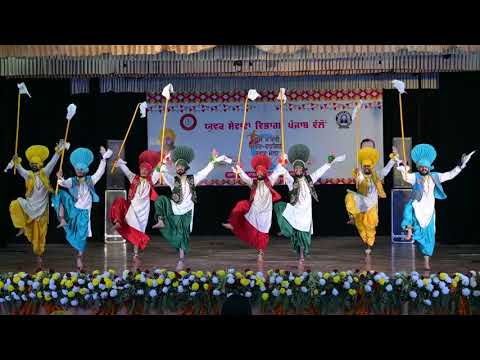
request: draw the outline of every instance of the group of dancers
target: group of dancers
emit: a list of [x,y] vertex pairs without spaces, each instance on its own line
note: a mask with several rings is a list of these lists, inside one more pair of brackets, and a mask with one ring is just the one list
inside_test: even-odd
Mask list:
[[[223,225],[237,237],[256,250],[258,262],[263,262],[269,239],[269,233],[274,212],[282,235],[289,238],[293,249],[298,256],[299,268],[303,268],[306,257],[310,252],[313,231],[312,200],[319,201],[314,185],[333,165],[345,160],[345,156],[329,155],[325,164],[310,173],[307,166],[310,162],[310,150],[306,145],[298,144],[289,148],[287,157],[283,154],[271,172],[272,160],[267,154],[253,155],[251,165],[257,176],[252,179],[237,163],[231,168],[250,189],[249,199],[238,202]],[[194,208],[197,201],[196,186],[206,178],[216,166],[233,163],[231,159],[214,151],[206,167],[194,174],[189,174],[190,164],[194,158],[194,150],[187,146],[177,146],[161,160],[159,153],[145,150],[139,157],[139,174],[133,173],[121,158],[112,166],[119,167],[130,183],[127,199],[116,198],[110,210],[109,218],[117,232],[134,246],[133,260],[139,264],[139,250],[145,250],[150,238],[145,233],[153,200],[156,222],[153,226],[178,253],[177,270],[183,270],[193,224]],[[95,157],[92,151],[86,148],[78,148],[70,153],[70,162],[76,175],[65,180],[61,171],[57,171],[57,181],[62,190],[54,193],[49,178],[62,152],[71,146],[61,140],[55,148],[55,154],[44,167],[50,153],[47,147],[40,145],[29,146],[25,154],[31,170],[23,169],[20,158],[14,156],[6,169],[16,168],[25,181],[26,189],[25,197],[12,201],[10,207],[12,223],[19,231],[17,235],[25,235],[32,246],[41,269],[47,233],[50,200],[68,242],[76,251],[76,267],[83,270],[83,256],[88,238],[92,236],[91,225],[91,205],[99,201],[95,186],[105,172],[107,160],[112,156],[111,150],[100,147],[100,163],[94,175],[87,175]],[[432,172],[436,151],[430,144],[419,144],[412,149],[411,156],[419,172],[411,173],[409,167],[399,159],[395,147],[386,166],[378,174],[375,169],[380,156],[373,140],[365,139],[361,144],[358,154],[359,167],[353,170],[357,191],[346,190],[345,204],[349,223],[355,226],[369,256],[375,243],[376,229],[379,221],[378,210],[378,198],[386,198],[382,183],[393,167],[400,171],[404,180],[412,185],[412,195],[405,207],[402,224],[408,240],[413,237],[425,259],[425,268],[430,269],[429,257],[433,254],[435,242],[435,199],[446,199],[441,183],[456,177],[466,165],[471,157],[464,154],[455,168],[447,173]],[[285,203],[274,187],[281,177],[289,188],[289,199]],[[171,197],[157,195],[155,187],[159,185],[167,185],[171,190]],[[289,163],[292,171],[286,170]]]

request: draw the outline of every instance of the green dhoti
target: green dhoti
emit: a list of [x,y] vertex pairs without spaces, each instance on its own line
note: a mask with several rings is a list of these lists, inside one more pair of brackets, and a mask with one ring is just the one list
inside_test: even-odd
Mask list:
[[155,214],[157,218],[161,217],[165,225],[163,228],[160,228],[160,234],[177,250],[182,249],[187,253],[189,249],[190,226],[192,218],[192,212],[191,210],[185,214],[181,215],[176,215],[173,213],[171,201],[167,196],[159,196],[155,203]]
[[299,255],[302,247],[305,255],[308,255],[310,251],[311,241],[311,236],[310,232],[306,232],[300,231],[292,227],[292,226],[282,215],[288,203],[282,202],[278,202],[274,204],[274,211],[276,215],[279,227],[282,234],[290,239],[292,247]]

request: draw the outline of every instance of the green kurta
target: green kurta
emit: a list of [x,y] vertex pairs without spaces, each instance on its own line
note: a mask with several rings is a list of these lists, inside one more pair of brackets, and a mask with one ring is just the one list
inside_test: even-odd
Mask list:
[[290,238],[292,247],[300,255],[300,248],[304,248],[304,255],[308,255],[310,252],[311,240],[311,236],[310,232],[306,232],[300,231],[292,227],[292,226],[282,215],[288,203],[282,202],[278,202],[274,204],[274,211],[276,215],[278,224],[282,234],[285,236]]
[[161,234],[176,250],[183,249],[186,253],[189,249],[190,225],[192,217],[192,210],[182,215],[174,215],[172,208],[171,201],[168,197],[161,195],[155,202],[155,213],[156,217],[160,216],[163,220],[165,226],[159,229]]

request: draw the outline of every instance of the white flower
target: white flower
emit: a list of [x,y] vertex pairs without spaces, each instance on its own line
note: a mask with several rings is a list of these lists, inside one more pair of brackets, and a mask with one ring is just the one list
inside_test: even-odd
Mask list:
[[367,285],[372,286],[373,284],[374,283],[370,280],[368,280]]
[[372,290],[371,286],[367,284],[366,286],[365,284],[365,292],[368,293],[372,291]]
[[34,283],[33,281],[32,288],[34,289],[38,289],[40,285],[41,284],[37,281],[35,281]]
[[432,297],[437,298],[439,296],[439,292],[440,291],[437,290],[433,291],[432,296]]
[[470,287],[475,288],[477,285],[476,279],[473,277],[471,278],[470,279]]
[[286,291],[286,295],[289,296],[293,295],[292,294],[292,290],[290,289],[289,289]]
[[279,295],[279,291],[276,287],[272,292],[272,295],[276,297],[280,296]]
[[412,291],[409,292],[409,296],[413,299],[415,299],[417,297],[417,293],[416,292],[412,290]]
[[381,277],[380,274],[378,274],[374,276],[374,279],[377,283],[379,281]]
[[58,295],[56,291],[52,291],[52,295],[51,293],[52,297],[53,298],[55,299],[58,298]]
[[319,282],[320,285],[323,286],[326,284],[326,280],[322,278],[321,278]]
[[136,292],[137,295],[144,295],[144,290],[142,289],[138,289]]
[[33,282],[32,280],[28,280],[27,283],[28,286],[32,286]]
[[25,286],[25,282],[22,280],[21,279],[18,283],[19,288],[20,287],[24,287]]
[[463,288],[462,291],[462,295],[466,297],[468,297],[469,296],[471,292],[469,288]]
[[417,280],[416,284],[418,288],[422,288],[424,286],[423,281],[419,279],[420,280]]
[[16,293],[12,293],[12,295],[15,301],[16,299],[16,301],[20,300],[20,298]]
[[54,283],[50,283],[49,285],[49,289],[51,290],[55,290],[56,289],[56,285]]
[[352,283],[353,281],[353,280],[352,276],[349,275],[347,279],[348,281],[348,282]]
[[234,284],[235,281],[233,277],[229,277],[227,280],[227,283],[230,284]]
[[11,299],[10,296],[6,296],[5,298],[7,302],[8,300],[8,303]]
[[480,296],[480,290],[474,290],[473,292],[473,296],[476,297]]
[[149,292],[149,296],[152,297],[152,298],[157,296],[157,291],[155,289],[151,289]]
[[228,273],[234,273],[235,271],[235,269],[231,268],[229,270],[228,268]]
[[218,296],[222,293],[218,290],[216,289],[214,291],[213,289],[213,294],[214,296]]
[[71,301],[71,305],[73,306],[77,306],[78,305],[78,301],[74,299],[74,300]]
[[280,276],[277,276],[275,280],[275,283],[278,284],[282,282],[283,280],[284,279]]
[[[248,291],[245,293],[245,297],[250,298],[252,295],[252,293]],[[287,293],[288,295],[288,290]]]
[[31,292],[28,294],[29,297],[33,299],[34,298],[36,297],[35,293]]
[[22,294],[21,298],[22,298],[23,301],[27,301],[29,299],[24,295],[26,294]]
[[250,283],[250,287],[252,287],[252,289],[255,285],[255,281],[251,280]]
[[446,287],[446,283],[442,281],[440,281],[439,284],[439,288],[442,289]]
[[72,290],[74,293],[80,292],[78,291],[80,290],[79,287],[75,286],[74,286]]
[[100,293],[101,298],[104,299],[108,297],[108,292],[104,291]]
[[464,277],[462,280],[462,285],[465,286],[469,286],[470,282],[468,278],[469,277]]
[[65,297],[61,299],[60,302],[62,305],[65,305],[68,301],[69,300]]
[[92,298],[93,300],[97,300],[98,296],[98,294],[97,293],[93,293],[92,296]]
[[[125,280],[128,278],[129,270],[124,270],[122,274],[122,278]],[[155,270],[156,271],[159,269]]]
[[450,291],[448,287],[444,286],[446,287],[441,288],[441,290],[442,294],[446,295],[449,294]]
[[182,282],[183,287],[184,286],[188,286],[190,282],[189,281],[188,279],[184,279]]
[[62,293],[63,295],[67,295],[68,291],[66,289],[62,289]]
[[228,298],[232,295],[233,295],[233,293],[229,293],[225,296]]
[[326,292],[325,290],[321,292],[320,295],[323,296],[327,293]]
[[193,297],[195,297],[196,293],[197,292],[190,292],[190,296]]
[[438,284],[440,281],[438,277],[436,275],[433,279],[433,282],[436,284]]
[[168,292],[169,288],[165,286],[165,287],[162,288],[162,292],[165,294]]
[[99,284],[99,287],[101,290],[105,290],[106,289],[106,285],[104,284]]
[[433,286],[432,284],[428,284],[425,288],[430,292],[432,291],[434,287]]
[[269,281],[269,283],[273,284],[274,282],[275,284],[275,277],[274,276],[270,276]]
[[452,279],[447,275],[447,277],[445,281],[445,282],[449,284],[452,283]]
[[393,290],[393,288],[391,284],[388,284],[385,288],[386,291],[389,292]]
[[323,277],[323,273],[322,272],[318,272],[317,274],[319,278],[322,278]]
[[427,306],[431,306],[432,302],[431,304],[431,300],[427,299],[425,299],[424,302]]
[[350,289],[350,287],[351,287],[349,282],[347,281],[345,281],[343,285],[343,288],[346,289]]
[[5,301],[5,299],[4,298],[0,298],[0,303],[4,303]]
[[260,288],[260,291],[264,292],[266,290],[265,286],[262,285]]
[[338,296],[339,293],[337,289],[335,288],[333,288],[332,293],[333,296]]
[[143,284],[144,283],[146,282],[146,279],[144,275],[142,273],[140,280]]
[[184,289],[182,285],[179,285],[177,289],[178,294],[179,293],[183,293],[184,291]]
[[152,282],[152,287],[154,287],[154,288],[158,286],[158,281],[155,279],[153,279]]
[[89,282],[87,286],[89,288],[87,289],[93,290],[94,288],[94,287],[93,283]]
[[291,281],[292,281],[296,278],[290,273],[289,278],[287,278]]
[[87,294],[84,296],[85,300],[89,300],[91,297],[91,295],[89,294]]
[[411,274],[412,278],[414,276],[418,277],[419,275],[419,273],[415,271],[411,272]]
[[118,293],[116,289],[112,289],[110,292],[110,297],[112,297],[112,298],[116,296],[117,296]]
[[307,293],[308,291],[308,290],[304,285],[303,287],[302,285],[301,290],[303,293]]
[[167,286],[171,284],[171,280],[168,278],[167,278],[164,283],[166,284],[164,285],[168,285]]
[[79,285],[83,285],[85,282],[86,281],[80,278],[77,280],[77,281]]
[[214,284],[218,284],[218,278],[215,276],[213,276],[212,279],[212,283]]

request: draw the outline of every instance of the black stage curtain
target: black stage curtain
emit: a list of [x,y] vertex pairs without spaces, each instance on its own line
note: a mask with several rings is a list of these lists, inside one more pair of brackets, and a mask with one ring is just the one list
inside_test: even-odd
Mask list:
[[[14,151],[17,97],[16,82],[25,81],[32,95],[31,99],[22,96],[21,124],[19,153],[22,158],[27,147],[34,144],[45,144],[52,152],[56,141],[62,137],[64,132],[66,108],[72,102],[78,106],[77,113],[71,124],[70,141],[73,149],[80,146],[89,148],[97,154],[99,146],[106,144],[107,139],[122,139],[136,104],[144,100],[144,94],[120,93],[99,94],[97,80],[92,80],[91,94],[70,95],[69,81],[53,79],[0,79],[1,170],[6,166]],[[453,168],[461,153],[471,151],[479,143],[476,135],[467,119],[471,118],[479,88],[480,73],[440,74],[440,90],[410,90],[404,98],[405,135],[413,138],[414,143],[427,142],[435,146],[439,155],[434,165],[438,171],[447,171]],[[478,196],[473,190],[474,172],[473,164],[479,160],[473,158],[469,167],[455,179],[445,184],[448,199],[437,202],[437,237],[440,242],[474,243],[479,241],[479,230],[473,227],[474,216],[473,205]],[[221,226],[221,222],[226,220],[229,212],[237,201],[248,197],[249,192],[246,187],[198,187],[199,202],[196,206],[193,235],[216,235],[229,234]],[[353,227],[346,225],[347,216],[344,207],[344,196],[348,186],[336,185],[316,186],[320,202],[313,205],[313,213],[315,236],[352,236],[356,234]],[[9,202],[19,196],[24,196],[24,183],[20,177],[2,173],[0,177],[0,217],[2,233],[0,245],[5,246],[25,238],[15,240],[8,210]],[[400,136],[398,97],[396,90],[384,90],[384,159],[388,160],[393,137]],[[126,158],[132,171],[137,169],[137,155],[146,148],[147,141],[147,122],[138,118],[126,145]],[[92,208],[92,230],[95,236],[90,241],[102,241],[103,230],[105,177],[96,186],[101,202]],[[379,201],[380,223],[378,229],[378,235],[388,235],[390,231],[390,197]],[[55,217],[51,210],[48,242],[64,242],[63,231],[57,230]],[[74,173],[66,155],[64,170],[66,177]],[[288,192],[286,186],[275,186],[285,199]],[[387,194],[391,191],[392,179],[387,177],[385,187]],[[271,231],[272,235],[279,231],[274,221]],[[169,194],[169,189],[161,189],[158,194]],[[95,172],[99,156],[90,169]],[[56,178],[52,175],[51,182]]]

